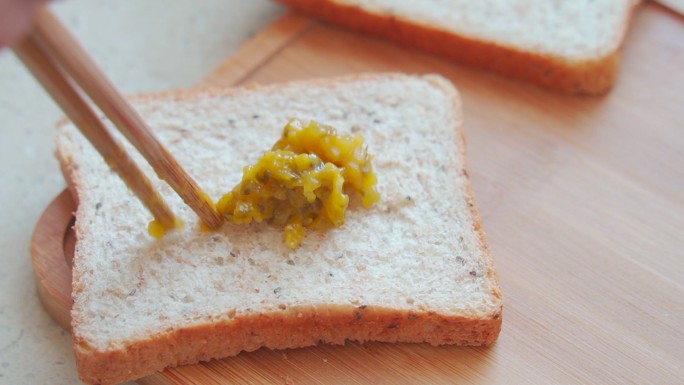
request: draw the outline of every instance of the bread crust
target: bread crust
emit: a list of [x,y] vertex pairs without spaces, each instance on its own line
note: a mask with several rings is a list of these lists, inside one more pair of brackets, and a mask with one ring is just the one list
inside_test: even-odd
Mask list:
[[341,345],[347,341],[412,342],[426,342],[432,345],[455,344],[466,346],[490,345],[498,338],[501,322],[500,312],[489,319],[467,319],[460,317],[449,317],[431,312],[409,312],[370,306],[322,305],[286,309],[279,312],[245,315],[162,334],[108,351],[99,351],[91,348],[86,341],[74,340],[80,376],[86,383],[107,385],[141,377],[170,366],[191,364],[212,359],[233,356],[243,351],[253,351],[263,347],[274,349],[296,348],[316,345],[324,343]]
[[[460,121],[456,122],[457,138],[457,146],[463,167],[461,171],[467,181],[465,185],[466,191],[465,196],[471,216],[473,222],[474,230],[478,236],[479,246],[485,256],[485,262],[487,269],[486,275],[494,282],[494,288],[492,294],[502,304],[497,314],[492,317],[499,320],[498,330],[496,331],[497,337],[501,327],[503,308],[503,296],[500,290],[499,278],[494,265],[489,246],[484,229],[482,219],[475,201],[475,195],[470,178],[469,170],[466,153],[467,153],[467,141],[461,114]],[[450,82],[441,76],[431,75],[425,75],[424,77],[436,86],[441,88],[446,92],[451,94],[454,105],[454,111],[462,111],[462,105],[460,97]]]
[[536,53],[505,46],[495,42],[462,36],[432,26],[394,15],[373,13],[353,5],[342,4],[333,0],[275,0],[297,10],[329,22],[341,25],[348,28],[375,35],[474,67],[482,68],[506,76],[529,82],[541,87],[567,94],[601,95],[609,91],[615,82],[619,71],[621,51],[629,21],[633,15],[635,4],[631,6],[629,19],[621,26],[620,41],[606,56],[580,61],[571,61],[561,57]]
[[[209,319],[198,325],[159,332],[144,339],[130,341],[103,351],[93,346],[85,339],[73,333],[73,341],[80,378],[86,383],[108,385],[142,377],[169,367],[234,356],[243,351],[253,351],[263,347],[274,349],[298,348],[323,344],[343,344],[347,341],[365,341],[417,343],[426,342],[434,346],[448,344],[467,346],[489,346],[495,342],[501,330],[502,318],[502,304],[491,313],[471,318],[438,313],[434,311],[403,310],[362,304],[357,305],[323,303],[282,309],[266,313],[227,313],[220,317]],[[453,128],[458,132],[456,145],[465,167],[460,171],[466,176],[466,197],[479,243],[478,247],[484,252],[487,275],[493,282],[492,295],[501,303],[501,293],[479,214],[474,203],[474,196],[465,163],[465,138],[461,116],[457,113]],[[58,147],[57,156],[71,192],[76,200],[83,186],[78,177],[77,167],[67,149]],[[164,99],[191,99],[199,94],[230,95],[240,89],[186,90],[134,96],[135,100]],[[437,75],[424,75],[424,79],[450,96],[454,111],[462,111],[459,94],[449,81]],[[383,77],[406,76],[398,74],[373,74],[369,75],[354,75],[335,79],[336,83]],[[76,237],[81,237],[88,233],[88,229],[76,222]],[[330,84],[330,79],[306,81],[309,85]],[[254,86],[249,88],[272,90],[285,86],[281,84],[272,86]],[[72,326],[83,316],[72,310]],[[84,288],[77,286],[75,277],[72,295],[77,295]]]

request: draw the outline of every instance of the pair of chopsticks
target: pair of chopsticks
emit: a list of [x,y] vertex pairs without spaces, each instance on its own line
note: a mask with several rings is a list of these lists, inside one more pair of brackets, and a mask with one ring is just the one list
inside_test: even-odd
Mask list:
[[160,178],[167,182],[198,215],[204,224],[212,230],[221,226],[223,219],[216,209],[212,200],[185,171],[149,129],[141,117],[121,95],[71,34],[47,8],[41,6],[37,11],[33,27],[28,35],[13,47],[14,52],[48,92],[69,118],[100,153],[108,164],[125,182],[151,212],[156,222],[166,230],[173,230],[177,225],[176,217],[149,180],[126,152],[124,148],[111,134],[75,85],[80,87],[146,159]]

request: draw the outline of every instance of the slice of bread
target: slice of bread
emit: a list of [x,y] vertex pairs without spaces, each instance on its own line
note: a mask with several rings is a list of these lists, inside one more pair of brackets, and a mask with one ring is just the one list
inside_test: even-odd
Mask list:
[[310,232],[297,250],[289,250],[283,239],[283,230],[264,224],[226,225],[218,232],[201,231],[194,213],[140,161],[176,213],[186,222],[186,227],[156,241],[145,230],[151,216],[71,124],[61,125],[57,141],[58,156],[78,202],[75,228],[78,239],[74,258],[72,324],[74,345],[81,379],[90,384],[110,384],[145,376],[166,367],[229,356],[263,347],[276,349],[302,347],[323,343],[342,344],[346,341],[427,342],[431,344],[490,345],[498,338],[502,319],[502,297],[475,206],[465,163],[460,96],[449,82],[440,77],[378,74],[248,88],[179,92],[135,97],[134,105],[183,166],[215,200],[228,191],[241,179],[243,166],[252,163],[278,139],[288,118],[313,119],[333,125],[341,132],[359,132],[365,137],[374,161],[381,201],[367,210],[352,198],[345,225],[339,228]]
[[282,3],[316,17],[354,29],[374,34],[473,66],[479,67],[564,93],[575,94],[602,94],[609,90],[616,79],[619,67],[619,50],[624,39],[632,12],[639,0],[588,0],[566,1],[537,0],[483,1],[455,0],[276,0]]

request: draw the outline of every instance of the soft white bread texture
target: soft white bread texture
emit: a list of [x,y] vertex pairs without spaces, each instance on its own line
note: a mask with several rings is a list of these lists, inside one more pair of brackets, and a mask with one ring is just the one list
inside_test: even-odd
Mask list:
[[580,0],[564,1],[542,0],[420,0],[276,0],[318,18],[354,29],[374,34],[473,66],[482,68],[568,94],[602,94],[609,90],[617,76],[619,68],[619,51],[625,37],[632,11],[638,0]]
[[134,105],[167,147],[215,200],[240,181],[243,166],[253,162],[277,140],[285,123],[292,117],[329,123],[342,132],[361,132],[372,152],[382,201],[368,210],[352,199],[345,226],[325,231],[311,231],[298,249],[292,251],[284,244],[283,229],[264,224],[226,225],[217,232],[200,231],[195,214],[145,167],[176,213],[187,223],[185,228],[156,241],[144,231],[151,216],[71,124],[61,125],[57,142],[59,159],[78,200],[75,229],[77,236],[73,274],[73,340],[81,379],[90,384],[110,384],[141,377],[171,366],[233,355],[263,347],[278,349],[348,341],[427,342],[431,344],[492,345],[501,327],[502,297],[474,203],[465,163],[460,96],[450,83],[441,77],[379,74],[247,88],[169,93],[133,98]]

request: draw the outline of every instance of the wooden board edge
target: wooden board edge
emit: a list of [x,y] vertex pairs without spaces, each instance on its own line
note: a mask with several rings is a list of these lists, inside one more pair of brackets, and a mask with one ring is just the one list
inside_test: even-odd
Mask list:
[[70,331],[71,285],[71,274],[64,255],[64,243],[65,235],[73,219],[73,212],[75,208],[75,204],[68,190],[64,190],[51,202],[40,218],[35,228],[31,242],[31,255],[38,295],[44,307],[50,316],[54,319],[66,330]]
[[281,17],[244,44],[208,76],[199,83],[197,87],[218,86],[232,86],[240,84],[254,72],[264,65],[272,58],[305,33],[317,23],[315,20],[298,13],[290,11]]

